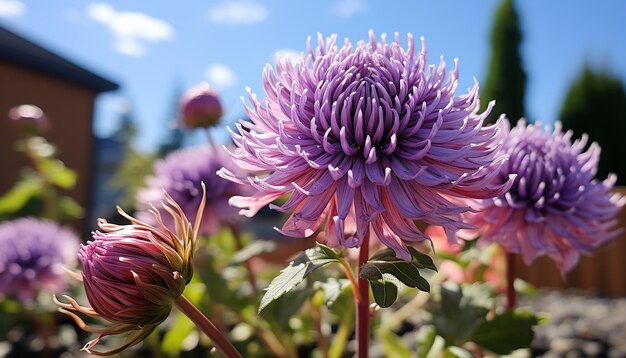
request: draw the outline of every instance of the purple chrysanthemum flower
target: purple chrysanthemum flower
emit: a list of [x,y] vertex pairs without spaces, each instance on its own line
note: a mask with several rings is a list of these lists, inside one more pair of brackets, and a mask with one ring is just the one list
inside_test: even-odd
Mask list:
[[46,221],[33,218],[23,218],[0,223],[0,298],[6,296],[13,295],[23,302],[32,301],[40,291],[44,290],[53,292],[63,290],[67,283],[67,275],[63,267],[73,267],[76,262],[75,254],[80,242],[76,234],[71,230],[50,221]]
[[540,124],[526,125],[525,121],[521,121],[510,131],[502,150],[510,159],[501,169],[501,176],[518,175],[508,192],[495,198],[482,201],[480,212],[469,215],[471,223],[481,228],[481,242],[486,243],[498,242],[509,252],[521,254],[527,265],[539,256],[548,255],[556,262],[562,274],[570,270],[577,262],[581,253],[586,253],[616,235],[620,231],[612,229],[616,223],[615,216],[626,201],[620,194],[610,192],[616,180],[615,174],[600,182],[595,179],[601,149],[594,141],[585,152],[587,135],[571,143],[572,132],[561,133],[561,124],[557,122],[552,133],[542,131]]
[[451,240],[456,230],[469,227],[462,222],[461,214],[469,210],[466,199],[489,198],[504,192],[509,184],[506,178],[499,184],[492,181],[505,157],[496,153],[501,140],[499,126],[482,126],[491,106],[479,115],[478,83],[465,95],[455,96],[458,73],[457,66],[447,77],[445,61],[441,60],[439,66],[427,65],[427,55],[423,39],[421,52],[416,52],[412,35],[408,35],[408,49],[403,49],[397,34],[394,42],[387,43],[383,34],[381,44],[370,31],[370,41],[353,44],[346,39],[342,47],[337,47],[335,34],[324,41],[320,34],[316,51],[308,44],[308,53],[293,64],[283,58],[278,58],[275,71],[268,65],[262,76],[267,99],[260,101],[249,92],[252,106],[246,108],[252,123],[242,122],[232,134],[237,149],[232,156],[243,169],[262,176],[245,178],[224,169],[219,174],[235,182],[249,183],[259,191],[252,197],[233,197],[230,204],[242,208],[241,214],[252,216],[262,207],[287,193],[292,194],[285,204],[274,209],[293,213],[279,231],[293,237],[310,236],[326,220],[326,241],[333,246],[359,247],[370,228],[378,239],[394,250],[399,258],[410,259],[405,243],[429,238],[415,226],[414,220],[422,220],[430,224],[443,226]]
[[180,104],[180,108],[183,122],[187,128],[195,128],[210,127],[216,125],[219,121],[223,114],[221,103],[218,92],[212,89],[205,81],[191,88],[181,97]]
[[[147,212],[151,209],[151,204],[158,206],[159,202],[164,200],[164,189],[182,207],[187,217],[195,217],[198,206],[202,197],[201,183],[205,182],[207,193],[207,208],[204,212],[200,229],[200,234],[214,234],[220,229],[220,223],[234,222],[238,217],[237,210],[229,205],[228,201],[231,196],[241,194],[243,186],[221,178],[216,173],[220,168],[225,167],[235,169],[231,159],[222,147],[218,148],[208,145],[204,145],[196,147],[181,149],[171,153],[154,165],[154,175],[146,179],[147,186],[137,193],[137,206],[140,211],[137,215],[141,219],[148,222],[153,222],[153,216]],[[164,215],[164,221],[167,227],[173,228],[170,216]]]
[[[87,331],[101,334],[96,338],[87,343],[83,349],[92,354],[109,355],[117,353],[142,341],[161,323],[168,317],[174,302],[183,292],[193,275],[193,254],[205,200],[200,200],[197,210],[196,223],[193,227],[182,210],[172,198],[165,194],[163,208],[175,223],[175,229],[170,230],[163,222],[163,216],[156,210],[150,211],[158,224],[154,226],[133,218],[118,208],[119,213],[130,221],[130,225],[116,225],[101,219],[98,223],[101,230],[93,233],[93,240],[82,246],[78,254],[83,267],[81,277],[91,307],[80,306],[77,301],[68,296],[63,296],[67,302],[61,302],[55,299],[61,311],[74,319],[80,327]],[[122,346],[103,352],[92,349],[104,336],[130,333]],[[88,325],[73,312],[78,312],[88,316],[101,318],[111,323],[108,327],[96,328]]]

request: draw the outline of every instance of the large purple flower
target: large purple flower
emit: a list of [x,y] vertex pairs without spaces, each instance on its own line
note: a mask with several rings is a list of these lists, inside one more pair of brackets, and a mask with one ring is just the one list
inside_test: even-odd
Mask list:
[[508,252],[521,253],[527,265],[541,255],[549,255],[557,264],[562,273],[566,273],[577,263],[580,253],[586,253],[616,235],[620,231],[612,229],[616,223],[615,216],[626,201],[621,195],[611,192],[616,179],[615,174],[600,182],[595,179],[600,152],[598,144],[593,142],[586,151],[587,135],[571,143],[572,132],[561,133],[561,124],[557,122],[552,133],[542,131],[540,124],[526,125],[525,121],[521,121],[510,132],[502,149],[511,158],[501,169],[501,177],[517,174],[513,185],[508,192],[495,198],[482,201],[480,213],[470,214],[470,222],[481,228],[481,243],[499,242]]
[[408,35],[408,49],[403,49],[397,34],[394,42],[387,43],[383,34],[381,44],[370,31],[370,42],[358,42],[355,47],[346,39],[342,47],[337,47],[335,34],[325,41],[319,34],[317,49],[313,50],[308,42],[308,53],[294,63],[279,57],[275,71],[268,65],[262,76],[267,98],[260,101],[249,92],[251,107],[246,108],[252,123],[241,122],[232,136],[237,148],[233,153],[236,162],[243,168],[261,176],[243,178],[225,169],[219,174],[235,182],[248,183],[259,191],[252,197],[233,197],[230,204],[242,208],[241,214],[252,216],[262,207],[287,193],[291,194],[285,204],[274,209],[293,213],[279,231],[293,237],[310,236],[326,220],[326,241],[334,246],[359,247],[370,229],[385,244],[393,249],[399,258],[410,259],[405,243],[429,238],[415,226],[414,219],[445,227],[449,238],[453,238],[456,230],[469,227],[461,221],[461,214],[471,209],[464,199],[489,198],[504,192],[509,184],[507,178],[497,183],[492,180],[505,157],[495,153],[501,140],[498,125],[483,127],[483,121],[491,108],[479,115],[478,83],[465,95],[455,97],[458,73],[457,66],[447,77],[445,61],[441,60],[439,66],[427,65],[427,55],[423,39],[421,52],[416,52],[412,35]]
[[67,283],[67,275],[62,266],[73,267],[76,261],[75,255],[80,243],[79,239],[74,232],[51,221],[45,221],[33,218],[23,218],[0,223],[0,299],[5,296],[14,295],[23,302],[32,301],[40,291],[45,290],[52,292],[63,290]]
[[[147,186],[139,191],[137,195],[137,206],[140,211],[137,215],[141,219],[150,223],[154,223],[154,216],[149,213],[152,204],[158,207],[160,202],[164,200],[164,189],[180,205],[187,216],[191,218],[195,217],[202,195],[201,182],[205,183],[207,192],[206,199],[206,205],[200,229],[200,234],[212,234],[218,231],[221,223],[231,222],[238,218],[237,210],[228,205],[228,201],[231,196],[241,194],[243,186],[224,179],[216,175],[217,170],[224,167],[235,169],[231,159],[222,147],[216,148],[211,145],[204,145],[196,147],[181,149],[171,153],[162,160],[158,161],[154,167],[154,176],[147,178]],[[166,225],[173,229],[173,221],[169,215],[163,215],[163,219]]]

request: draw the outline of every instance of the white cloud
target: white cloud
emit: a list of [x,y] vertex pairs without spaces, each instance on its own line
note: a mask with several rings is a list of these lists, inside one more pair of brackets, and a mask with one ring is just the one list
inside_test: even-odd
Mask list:
[[146,54],[146,43],[155,43],[174,39],[174,29],[169,23],[163,20],[152,17],[144,13],[128,11],[118,11],[108,4],[104,3],[93,3],[88,6],[87,13],[88,17],[107,26],[115,37],[115,49],[119,52],[130,56],[139,57]]
[[359,12],[361,12],[365,10],[367,6],[365,0],[342,0],[335,3],[333,8],[333,12],[338,16],[347,18],[353,16]]
[[24,14],[26,10],[26,6],[19,0],[0,0],[0,17],[10,17],[19,16]]
[[209,85],[216,88],[221,89],[234,85],[237,81],[237,76],[231,68],[224,64],[218,63],[214,63],[207,66],[206,71],[206,75]]
[[268,9],[264,5],[253,0],[236,0],[223,2],[210,8],[208,14],[210,22],[221,24],[228,24],[232,25],[239,24],[252,24],[262,22],[268,17],[269,13]]
[[302,52],[294,49],[288,48],[283,48],[275,51],[272,60],[275,60],[277,56],[278,57],[285,58],[285,59],[289,58],[292,63],[294,63],[299,59],[301,58]]

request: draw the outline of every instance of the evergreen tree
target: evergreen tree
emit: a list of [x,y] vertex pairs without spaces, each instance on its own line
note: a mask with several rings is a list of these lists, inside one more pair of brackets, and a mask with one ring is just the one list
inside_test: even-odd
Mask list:
[[525,115],[524,102],[526,83],[526,75],[524,70],[520,53],[520,46],[522,39],[518,15],[515,9],[513,0],[503,0],[496,13],[491,34],[491,56],[488,69],[488,75],[481,96],[481,109],[485,109],[491,100],[496,100],[496,105],[486,122],[494,123],[503,112],[513,125]]
[[584,133],[588,133],[590,141],[596,141],[602,147],[602,151],[597,178],[603,179],[610,173],[616,173],[618,177],[618,185],[626,185],[626,142],[624,138],[626,131],[626,93],[623,82],[604,71],[594,71],[586,64],[581,73],[571,86],[566,95],[560,114],[560,118],[564,128],[573,130],[575,138],[579,138]]
[[180,119],[180,107],[179,103],[183,92],[181,85],[178,84],[174,87],[172,104],[166,118],[166,124],[167,132],[166,137],[157,150],[157,154],[159,157],[163,157],[169,153],[182,147],[185,140],[185,130],[182,126]]

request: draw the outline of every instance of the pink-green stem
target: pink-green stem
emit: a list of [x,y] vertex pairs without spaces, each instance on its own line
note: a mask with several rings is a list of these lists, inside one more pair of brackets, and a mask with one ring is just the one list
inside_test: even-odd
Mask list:
[[365,265],[369,257],[369,232],[365,237],[360,249],[359,255],[358,268],[359,275],[358,284],[358,295],[355,295],[356,315],[357,358],[367,358],[369,349],[369,326],[370,322],[369,299],[369,281],[360,277],[360,272],[363,265]]
[[234,347],[226,338],[223,334],[206,316],[193,305],[185,296],[181,295],[176,299],[175,303],[176,307],[180,310],[196,324],[196,326],[206,334],[212,341],[215,346],[215,348],[227,358],[242,358],[241,354]]
[[507,310],[513,310],[516,306],[516,293],[514,285],[515,280],[516,276],[515,267],[515,259],[516,257],[514,253],[507,253],[506,260],[507,287],[507,305],[506,303]]

